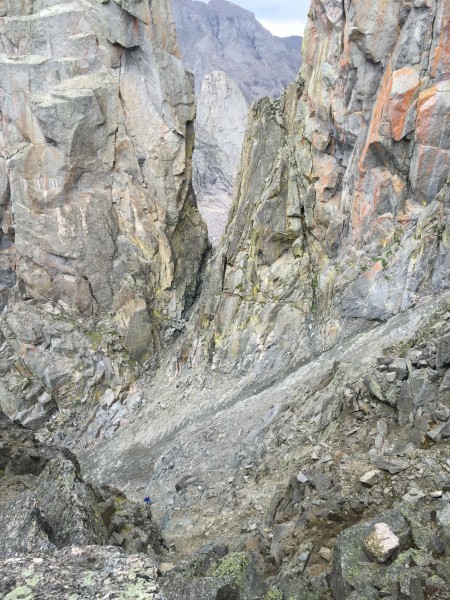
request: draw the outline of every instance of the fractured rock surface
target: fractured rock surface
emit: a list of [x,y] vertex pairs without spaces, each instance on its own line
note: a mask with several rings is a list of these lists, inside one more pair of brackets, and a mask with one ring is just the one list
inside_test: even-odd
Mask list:
[[[155,357],[164,345],[164,336],[180,326],[197,293],[201,265],[207,248],[206,228],[196,208],[191,182],[194,106],[192,78],[186,74],[178,53],[170,4],[167,0],[120,2],[34,0],[2,3],[0,26],[1,135],[0,140],[0,308],[7,307],[0,322],[2,362],[1,375],[7,376],[1,405],[7,413],[39,426],[69,394],[80,400],[102,376],[98,369],[113,373],[119,385],[129,384],[132,377],[115,361],[144,363]],[[106,318],[106,328],[114,338],[116,357],[107,358],[108,351],[95,352],[105,333],[95,332],[97,322]],[[23,377],[42,385],[23,392]],[[72,324],[81,314],[88,336]]]
[[3,559],[29,553],[47,552],[73,545],[79,546],[94,545],[118,545],[129,553],[144,552],[153,557],[160,550],[162,542],[159,532],[148,510],[131,502],[119,491],[108,487],[95,488],[86,482],[81,475],[80,466],[74,455],[67,450],[41,444],[36,439],[31,431],[13,424],[0,411],[0,446],[2,453],[0,464],[0,518],[1,534],[0,555]]
[[301,37],[278,38],[265,29],[256,19],[254,14],[230,2],[222,0],[213,0],[208,3],[189,0],[174,0],[174,13],[181,53],[187,68],[194,73],[198,110],[196,125],[196,148],[194,152],[193,184],[199,203],[199,207],[207,223],[212,243],[216,245],[224,231],[231,202],[234,183],[241,154],[248,109],[252,102],[266,95],[278,97],[282,91],[297,75],[301,60]]
[[354,0],[342,5],[327,1],[313,1],[303,44],[303,63],[299,78],[278,101],[264,98],[252,108],[227,234],[216,253],[205,282],[200,320],[196,328],[207,336],[206,353],[216,369],[245,372],[254,367],[263,374],[285,370],[330,347],[368,321],[384,321],[449,287],[449,250],[448,243],[450,190],[448,178],[450,161],[448,1],[438,0],[429,3],[373,2],[368,12],[365,2]]

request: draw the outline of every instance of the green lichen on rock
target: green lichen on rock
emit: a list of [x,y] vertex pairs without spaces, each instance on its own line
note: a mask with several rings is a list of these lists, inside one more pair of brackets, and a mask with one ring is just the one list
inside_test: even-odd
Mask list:
[[35,600],[43,598],[66,598],[70,600],[87,600],[108,597],[113,593],[114,597],[133,600],[163,600],[157,581],[156,567],[152,559],[142,554],[128,556],[119,550],[111,547],[90,546],[86,547],[75,546],[51,553],[33,556],[33,572],[30,573],[30,558],[26,555],[19,556],[11,561],[0,561],[0,573],[8,573],[8,577],[0,577],[0,597],[10,600]]
[[264,600],[283,600],[283,595],[282,591],[274,588],[271,588],[267,593]]
[[26,600],[32,598],[31,594],[33,592],[32,591],[29,587],[25,586],[18,586],[13,590],[5,596],[5,600]]
[[247,572],[247,567],[249,566],[250,560],[249,556],[245,553],[238,553],[230,553],[211,567],[208,572],[208,576],[215,577],[232,577],[237,585],[240,587],[244,586],[246,582]]

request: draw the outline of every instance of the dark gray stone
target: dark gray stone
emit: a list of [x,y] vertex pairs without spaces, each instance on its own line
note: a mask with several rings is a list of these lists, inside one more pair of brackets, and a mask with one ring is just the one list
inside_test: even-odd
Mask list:
[[388,457],[371,452],[370,459],[373,464],[380,469],[387,471],[391,474],[397,474],[406,469],[410,466],[408,461],[392,457]]
[[450,366],[450,333],[440,338],[438,345],[436,360],[436,365],[439,369],[445,366]]

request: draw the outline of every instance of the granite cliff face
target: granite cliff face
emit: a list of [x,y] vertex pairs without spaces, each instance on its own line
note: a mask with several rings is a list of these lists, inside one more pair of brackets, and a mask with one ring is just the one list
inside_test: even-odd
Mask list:
[[449,106],[449,4],[438,0],[430,3],[374,2],[368,15],[364,2],[313,2],[303,48],[304,61],[300,75],[279,101],[263,99],[253,107],[247,132],[237,190],[226,234],[209,271],[202,314],[214,366],[220,369],[248,371],[255,364],[262,372],[283,370],[334,345],[342,337],[372,321],[382,321],[449,287]]
[[208,233],[214,245],[218,243],[225,228],[231,204],[232,192],[240,160],[247,122],[248,106],[244,96],[237,84],[222,71],[214,71],[204,77],[198,101],[198,108],[196,120],[196,142],[194,154],[193,183],[198,195],[200,210],[208,225]]
[[191,184],[194,110],[193,80],[186,74],[178,53],[169,1],[161,0],[150,3],[142,0],[62,2],[52,0],[1,3],[0,39],[1,119],[0,157],[1,283],[2,333],[2,407],[11,417],[40,402],[37,418],[50,411],[52,403],[68,403],[93,393],[100,380],[109,379],[122,388],[133,380],[133,359],[141,364],[155,356],[164,344],[164,336],[177,329],[196,296],[201,265],[207,248],[206,229],[197,210]]
[[[165,126],[162,121],[146,168],[166,167],[161,183],[180,181],[178,225],[171,231],[168,218],[153,226],[172,232],[170,248],[184,256],[166,293],[146,296],[139,285],[155,280],[128,268],[146,247],[140,237],[119,234],[132,222],[141,236],[147,231],[130,209],[122,214],[112,200],[106,215],[117,225],[113,261],[100,262],[109,239],[87,208],[101,210],[104,197],[95,186],[124,181],[142,190],[141,203],[152,198],[149,176],[129,175],[118,159],[109,168],[92,135],[70,143],[97,112],[87,109],[79,124],[80,95],[104,99],[97,88],[72,75],[68,87],[44,97],[44,80],[60,72],[37,60],[52,39],[42,24],[75,11],[75,22],[97,32],[98,72],[113,76],[108,58],[119,43],[125,56],[140,56],[155,78],[159,72],[186,81],[173,48],[163,3],[118,2],[76,4],[21,4],[21,17],[11,14],[18,5],[2,4],[8,29],[0,39],[11,44],[1,58],[5,75],[3,113],[6,147],[15,152],[3,158],[4,184],[2,223],[3,296],[0,399],[5,413],[37,429],[40,439],[59,441],[77,451],[86,475],[93,482],[120,486],[140,501],[145,490],[157,500],[152,510],[170,549],[161,581],[156,583],[154,560],[100,547],[104,542],[122,544],[133,553],[148,533],[136,508],[130,529],[120,516],[122,501],[108,487],[101,499],[83,477],[73,455],[39,446],[30,432],[1,423],[0,491],[9,497],[0,508],[1,534],[24,544],[2,562],[6,593],[22,593],[32,581],[37,595],[59,593],[51,573],[71,585],[74,577],[88,578],[93,564],[101,577],[94,594],[130,576],[135,593],[149,598],[223,600],[379,600],[445,600],[450,595],[450,501],[449,80],[450,7],[445,0],[375,2],[312,0],[301,73],[279,100],[263,99],[252,108],[234,203],[226,233],[209,264],[201,290],[196,289],[206,234],[189,196],[189,126],[175,145],[184,161],[164,161]],[[146,32],[142,46],[108,41],[102,16],[117,12]],[[154,349],[145,336],[147,317],[161,338],[160,366],[144,370],[128,360],[133,348]],[[93,276],[89,294],[70,294],[68,269],[77,267],[89,283],[91,269],[111,276],[111,301]],[[37,168],[60,168],[67,195],[28,182]],[[112,307],[131,271],[130,289],[156,310],[144,311],[134,297],[121,311]],[[20,94],[37,63],[44,71],[37,81],[39,93]],[[192,96],[162,104],[165,115],[187,110]],[[141,122],[127,147],[130,155],[148,141]],[[123,92],[135,100],[143,79],[133,70]],[[62,507],[75,491],[78,499],[73,531]],[[27,553],[35,549],[53,552],[30,568]],[[74,22],[60,21],[58,53]],[[113,274],[125,255],[131,261],[119,282]],[[53,132],[69,132],[65,119],[77,121],[67,143]],[[71,69],[72,49],[52,66]],[[64,241],[74,254],[56,254],[51,249]],[[30,277],[42,262],[49,277]],[[46,137],[42,143],[27,141],[29,132]],[[72,549],[78,538],[97,546]],[[164,265],[162,250],[147,265]],[[75,34],[74,43],[87,43],[88,36]],[[34,504],[33,491],[48,501]],[[118,30],[134,37],[135,26]],[[71,217],[70,209],[79,207],[81,218]],[[78,238],[70,228],[86,226]],[[103,509],[108,526],[95,517]],[[182,319],[192,300],[189,323]],[[152,63],[164,47],[162,63]],[[103,132],[99,116],[93,132]],[[65,229],[55,235],[54,220]],[[133,203],[122,189],[121,201]],[[63,541],[49,533],[61,530]],[[145,203],[142,214],[154,215]]]
[[191,0],[174,0],[174,12],[181,52],[185,65],[194,73],[198,111],[196,125],[196,149],[194,153],[193,183],[202,213],[207,223],[211,239],[216,244],[222,235],[227,219],[244,138],[248,109],[252,102],[266,95],[277,97],[296,76],[300,67],[301,37],[284,38],[275,37],[257,21],[254,14],[230,2],[223,0],[212,0],[208,4]]

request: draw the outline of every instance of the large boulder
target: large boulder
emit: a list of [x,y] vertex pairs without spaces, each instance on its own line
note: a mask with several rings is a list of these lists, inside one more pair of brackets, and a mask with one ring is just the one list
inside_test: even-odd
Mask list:
[[344,600],[355,590],[362,592],[372,587],[374,575],[381,567],[369,557],[365,551],[366,542],[373,529],[380,523],[384,523],[398,539],[398,547],[405,550],[411,543],[410,526],[399,510],[392,509],[372,520],[347,529],[338,537],[333,556],[333,566],[332,587],[335,599]]

